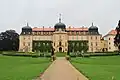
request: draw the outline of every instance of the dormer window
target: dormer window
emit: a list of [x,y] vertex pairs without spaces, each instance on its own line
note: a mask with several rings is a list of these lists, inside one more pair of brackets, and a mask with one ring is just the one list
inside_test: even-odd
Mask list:
[[22,33],[25,34],[25,32]]

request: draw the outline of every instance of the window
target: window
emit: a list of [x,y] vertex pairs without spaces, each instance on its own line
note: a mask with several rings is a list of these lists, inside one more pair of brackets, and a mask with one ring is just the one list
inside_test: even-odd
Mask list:
[[73,41],[74,40],[74,36],[72,36]]
[[93,48],[91,48],[91,52],[93,52]]
[[97,41],[97,36],[96,39]]
[[23,42],[23,46],[25,46],[25,42]]
[[72,34],[70,33],[72,32],[68,32],[68,35]]
[[77,36],[77,41],[78,39],[78,34]]
[[92,41],[92,37],[91,35],[91,39]]
[[30,37],[28,37],[28,40],[30,40]]
[[41,35],[41,32],[39,32],[39,35]]
[[22,33],[25,34],[25,32]]
[[59,42],[59,46],[61,46],[61,42]]
[[79,35],[79,32],[77,30],[76,34]]
[[49,35],[51,35],[51,32],[49,32]]
[[96,52],[98,49],[99,48],[96,48]]
[[74,35],[76,35],[76,31],[74,31]]
[[37,33],[38,32],[34,32],[35,36]]
[[43,35],[43,32],[41,32],[41,35]]
[[59,37],[61,40],[61,35]]
[[111,47],[108,48],[111,49]]
[[49,32],[47,32],[47,35],[49,35]]
[[72,31],[71,34],[72,35],[75,33]]
[[55,47],[55,42],[54,45]]
[[30,46],[30,42],[28,42],[28,46]]
[[109,41],[109,46],[111,44]]
[[96,41],[96,46],[98,46],[97,42]]
[[93,43],[91,41],[91,46],[93,46]]
[[70,32],[70,36],[72,33],[73,32]]
[[46,35],[46,32],[43,32],[44,35]]
[[109,40],[111,40],[110,37]]
[[67,46],[67,43],[65,41],[65,46]]

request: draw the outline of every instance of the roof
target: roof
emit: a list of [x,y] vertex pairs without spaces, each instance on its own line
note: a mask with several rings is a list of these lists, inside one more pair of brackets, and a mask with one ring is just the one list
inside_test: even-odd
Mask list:
[[112,31],[108,32],[109,33],[104,36],[105,37],[109,35],[116,35],[117,34],[116,30],[110,30]]
[[40,28],[34,27],[36,28],[32,28],[32,31],[54,31],[54,28]]
[[67,26],[63,23],[59,22],[60,23],[55,24],[54,28],[60,28],[65,29],[66,27]]
[[[86,27],[74,28],[73,26],[72,28],[70,27],[65,29],[68,31],[88,31],[88,28]],[[54,31],[54,28],[43,28],[45,27],[41,28],[36,27],[32,28],[32,31]]]
[[27,24],[24,28],[23,26],[22,29],[33,29],[29,26],[28,22]]
[[116,35],[117,34],[116,30],[112,30],[107,34],[112,35]]
[[65,30],[70,31],[88,31],[88,28],[84,27],[76,28],[70,28],[70,27]]
[[88,29],[98,29],[98,27],[94,26],[92,22],[92,26]]

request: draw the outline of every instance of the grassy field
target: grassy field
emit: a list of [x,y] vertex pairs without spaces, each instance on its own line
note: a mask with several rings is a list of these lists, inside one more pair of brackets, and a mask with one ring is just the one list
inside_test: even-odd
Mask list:
[[45,69],[49,66],[50,62],[51,61],[47,58],[39,58],[23,57],[16,57],[4,56],[0,56],[0,80],[31,80],[35,78],[40,75],[40,73],[44,72]]
[[113,77],[114,75],[114,79],[113,80],[120,80],[120,56],[111,56],[107,57],[98,57],[84,58],[73,58],[71,59],[71,63],[81,72],[88,77],[89,77],[90,80],[112,80],[112,75]]
[[66,55],[66,53],[64,52],[59,52],[55,53],[56,55],[56,57],[65,57]]

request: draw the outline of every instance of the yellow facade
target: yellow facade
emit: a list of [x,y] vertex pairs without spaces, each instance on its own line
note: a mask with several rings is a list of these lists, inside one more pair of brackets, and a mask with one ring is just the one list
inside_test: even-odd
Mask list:
[[55,28],[44,28],[46,27],[39,28],[35,27],[33,28],[29,27],[28,23],[27,26],[23,27],[22,30],[20,37],[19,36],[20,40],[19,51],[22,52],[32,52],[33,50],[33,42],[36,41],[51,41],[52,43],[52,45],[55,50],[55,52],[67,52],[68,50],[68,41],[88,41],[88,52],[99,52],[101,48],[101,39],[102,35],[100,33],[99,35],[98,28],[92,24],[92,26],[90,28],[84,27],[75,28],[71,27],[66,28],[65,24],[64,24],[60,22],[58,23],[53,27]]
[[107,40],[101,39],[100,46],[100,51],[103,52],[107,52],[108,50],[108,41]]

